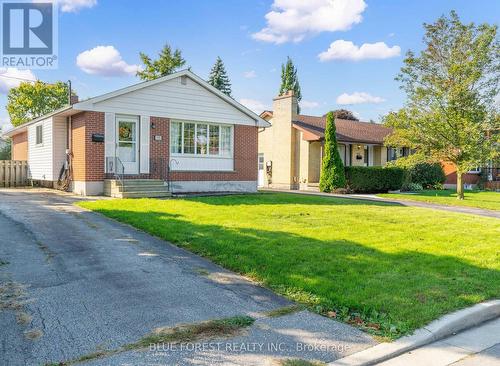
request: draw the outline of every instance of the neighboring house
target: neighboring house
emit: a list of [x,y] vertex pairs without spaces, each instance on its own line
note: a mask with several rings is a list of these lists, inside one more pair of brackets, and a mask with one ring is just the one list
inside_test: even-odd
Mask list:
[[258,128],[268,126],[268,122],[189,71],[186,70],[151,81],[144,82],[97,97],[71,105],[12,129],[5,134],[13,139],[13,159],[28,161],[31,179],[50,186],[56,183],[69,155],[72,169],[70,190],[83,195],[98,195],[104,192],[105,183],[121,177],[127,180],[159,179],[170,182],[171,192],[238,191],[255,192],[257,188],[257,150]]
[[[491,162],[486,166],[476,168],[463,175],[463,180],[465,189],[475,189],[479,187],[495,190],[500,190],[500,164]],[[444,185],[445,188],[452,189],[456,189],[457,179],[456,169],[454,165],[450,163],[443,163],[443,168],[446,178]],[[478,184],[482,182],[482,186]]]
[[[279,96],[273,100],[273,111],[265,111],[260,116],[270,122],[272,126],[259,131],[259,186],[289,189],[304,189],[317,186],[319,182],[323,149],[324,135],[326,124],[326,116],[318,117],[297,114],[297,100],[291,91],[285,95]],[[401,149],[388,148],[384,146],[384,138],[391,133],[391,129],[375,123],[335,119],[339,153],[345,166],[380,166],[400,156],[408,156],[409,150],[405,148]]]

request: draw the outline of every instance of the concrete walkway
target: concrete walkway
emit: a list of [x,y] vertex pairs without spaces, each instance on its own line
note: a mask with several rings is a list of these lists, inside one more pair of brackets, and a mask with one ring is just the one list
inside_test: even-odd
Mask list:
[[496,218],[500,218],[500,212],[496,211],[470,207],[441,205],[422,202],[401,200],[384,198],[368,194],[348,194],[344,195],[338,194],[326,193],[314,191],[271,189],[259,189],[259,191],[266,192],[283,192],[296,194],[334,197],[348,199],[362,200],[374,202],[383,202],[411,207],[418,207],[454,212],[470,214]]
[[432,343],[387,361],[377,364],[380,366],[418,366],[422,365],[431,366],[474,366],[478,365],[485,366],[496,366],[500,365],[500,318],[496,319],[437,342]]
[[[130,351],[90,361],[94,365],[155,364],[174,365],[264,365],[286,357],[297,357],[328,362],[377,344],[372,337],[348,325],[305,311],[271,318],[263,316],[265,312],[290,305],[289,301],[239,275],[226,270],[198,256],[135,229],[72,205],[80,198],[50,190],[28,189],[0,189],[0,365],[39,365],[71,360],[105,349],[112,350],[137,341],[158,327],[167,327],[246,314],[257,319],[254,325],[235,337],[213,340],[220,349],[190,348],[204,343],[191,344],[188,348],[164,352]],[[244,349],[239,344],[251,345]]]

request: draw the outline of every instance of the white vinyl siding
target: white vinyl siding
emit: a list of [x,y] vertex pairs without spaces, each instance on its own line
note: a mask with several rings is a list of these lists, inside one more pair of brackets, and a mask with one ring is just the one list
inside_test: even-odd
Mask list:
[[[52,118],[49,118],[32,125],[28,126],[28,162],[31,179],[52,181],[54,176],[53,161],[53,148],[52,144],[53,140],[52,129]],[[42,126],[42,144],[37,144],[36,134],[37,126]]]
[[67,126],[66,117],[56,116],[53,119],[53,180],[58,180],[60,171],[66,160],[67,138]]
[[193,80],[188,77],[185,85],[181,83],[181,76],[141,89],[137,90],[93,104],[92,109],[98,111],[139,115],[149,115],[174,119],[195,120],[210,122],[250,125],[254,126],[256,121]]

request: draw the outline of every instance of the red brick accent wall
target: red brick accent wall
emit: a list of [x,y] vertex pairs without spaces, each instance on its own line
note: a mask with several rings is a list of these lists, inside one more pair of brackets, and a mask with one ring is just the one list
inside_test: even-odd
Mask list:
[[[158,117],[150,117],[150,168],[150,177],[154,179],[164,178],[166,166],[169,162],[169,119]],[[155,136],[161,136],[161,140],[155,140]],[[161,171],[159,171],[163,169],[163,175]],[[155,128],[152,128],[153,124]]]
[[15,160],[28,161],[28,144],[27,131],[25,131],[12,136],[12,140],[11,159]]
[[88,111],[77,114],[72,117],[72,146],[73,158],[72,162],[73,170],[73,180],[78,181],[102,181],[104,178],[104,143],[100,143],[92,142],[92,134],[97,133],[104,134],[104,113]]
[[[83,112],[72,116],[73,179],[77,181],[100,181],[104,179],[104,143],[92,143],[91,138],[93,133],[104,133],[104,113],[98,112]],[[258,128],[251,126],[235,125],[234,134],[234,172],[171,172],[170,179],[174,181],[257,181],[257,154]],[[158,179],[164,176],[161,171],[170,161],[169,144],[169,130],[170,124],[168,118],[155,117],[151,116],[150,122],[155,128],[150,127],[150,174],[142,174],[125,177],[129,179],[138,178],[149,178]],[[161,136],[161,140],[156,140],[154,136]]]
[[[457,182],[457,177],[456,170],[455,166],[451,163],[443,163],[443,169],[446,177],[445,184],[456,184]],[[464,184],[476,184],[479,182],[480,178],[479,174],[464,174],[463,176],[463,180]]]

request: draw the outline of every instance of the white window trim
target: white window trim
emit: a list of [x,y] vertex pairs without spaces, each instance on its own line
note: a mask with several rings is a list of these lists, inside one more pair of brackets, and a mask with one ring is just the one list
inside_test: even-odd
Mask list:
[[[181,120],[171,120],[169,131],[169,150],[170,156],[183,157],[187,157],[205,159],[233,159],[234,155],[234,125],[225,124],[221,123],[216,123],[195,121]],[[195,154],[175,153],[171,152],[172,138],[172,123],[181,123],[181,151],[184,151],[184,123],[191,123],[195,125],[194,130],[194,148]],[[207,125],[207,154],[197,154],[197,138],[198,124]],[[209,144],[209,136],[210,126],[219,126],[219,155],[209,154],[210,147]],[[222,131],[222,127],[230,127],[230,155],[222,155],[222,151],[220,146]]]
[[481,173],[481,169],[479,166],[478,168],[469,170],[468,173],[469,174],[479,174]]
[[[42,122],[35,125],[35,146],[38,147],[43,147],[44,143],[43,131],[44,129],[43,122]],[[40,126],[41,128],[41,141],[39,144],[37,141],[37,131]]]

